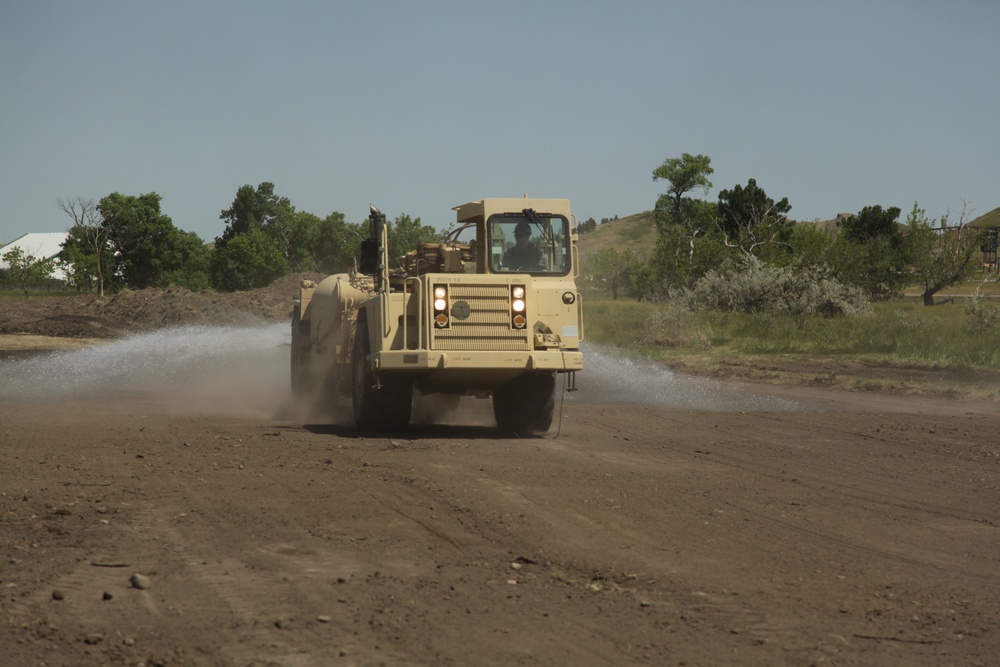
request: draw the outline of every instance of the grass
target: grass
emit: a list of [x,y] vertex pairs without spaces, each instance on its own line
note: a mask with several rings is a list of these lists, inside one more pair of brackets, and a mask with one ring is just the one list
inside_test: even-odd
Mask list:
[[[688,311],[670,305],[590,297],[585,304],[586,340],[622,349],[631,356],[662,362],[676,369],[694,373],[791,384],[820,384],[845,389],[972,398],[996,398],[1000,393],[1000,331],[994,326],[969,327],[979,317],[968,314],[964,299],[929,308],[906,300],[875,304],[871,315],[833,318]],[[1000,304],[988,306],[995,317],[1000,317]]]
[[660,356],[665,352],[695,349],[701,354],[711,351],[722,354],[777,355],[831,355],[977,368],[1000,369],[1000,331],[968,332],[969,319],[965,303],[956,301],[930,308],[901,300],[875,304],[871,315],[831,318],[808,316],[707,312],[690,313],[665,304],[590,298],[586,304],[586,335],[589,340],[626,349],[638,354]]

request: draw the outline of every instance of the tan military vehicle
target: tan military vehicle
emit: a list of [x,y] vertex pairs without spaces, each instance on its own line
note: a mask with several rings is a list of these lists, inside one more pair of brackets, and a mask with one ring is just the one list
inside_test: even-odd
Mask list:
[[575,389],[575,372],[582,369],[582,299],[574,281],[579,271],[575,218],[566,199],[492,198],[456,206],[458,224],[443,243],[423,243],[399,260],[399,268],[389,269],[385,215],[371,206],[370,238],[362,242],[361,256],[355,271],[329,276],[318,284],[305,280],[294,303],[291,359],[292,389],[300,397],[321,389],[334,396],[351,396],[355,424],[363,430],[392,431],[407,428],[414,399],[437,395],[457,403],[459,396],[492,397],[495,420],[502,430],[524,436],[539,436],[548,431],[553,420],[557,374],[565,374],[565,389]]

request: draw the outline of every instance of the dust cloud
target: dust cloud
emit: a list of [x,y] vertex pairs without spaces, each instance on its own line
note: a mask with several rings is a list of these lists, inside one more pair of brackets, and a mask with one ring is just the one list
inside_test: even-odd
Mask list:
[[287,323],[256,327],[189,326],[136,335],[97,346],[0,362],[0,400],[44,402],[123,397],[167,399],[182,409],[205,413],[271,413],[289,394],[289,355],[290,331]]
[[566,400],[592,403],[646,405],[663,407],[721,411],[785,411],[801,409],[801,404],[777,397],[754,393],[733,384],[726,384],[706,378],[683,375],[647,361],[628,359],[615,349],[587,344],[583,347],[584,369],[577,376],[577,391],[566,394]]
[[[337,405],[318,400],[295,403],[290,398],[289,369],[290,330],[286,323],[258,327],[194,326],[167,329],[133,336],[94,347],[52,353],[0,362],[0,401],[51,402],[122,397],[166,400],[181,410],[196,413],[272,416],[350,424],[350,398],[337,400]],[[584,370],[577,375],[577,392],[563,394],[567,402],[644,405],[707,410],[793,410],[801,407],[792,401],[754,393],[711,380],[680,375],[658,366],[625,358],[612,349],[589,345],[584,349]],[[492,421],[491,402],[465,398],[454,405],[437,405],[426,402],[414,410],[414,422],[452,423],[465,420],[478,424]]]

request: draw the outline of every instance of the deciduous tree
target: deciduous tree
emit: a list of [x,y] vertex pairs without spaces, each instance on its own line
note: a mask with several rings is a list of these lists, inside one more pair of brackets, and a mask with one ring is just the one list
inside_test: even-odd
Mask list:
[[921,288],[922,301],[925,306],[935,305],[934,296],[946,287],[960,283],[970,275],[974,267],[973,258],[985,238],[985,230],[969,225],[968,206],[966,205],[955,224],[950,224],[950,215],[946,214],[935,224],[915,202],[913,208],[907,217],[908,232],[906,242],[912,274]]
[[57,206],[73,220],[73,225],[60,253],[61,259],[68,265],[71,278],[78,289],[83,284],[93,283],[100,296],[104,296],[106,280],[105,272],[107,267],[112,266],[113,258],[108,248],[109,228],[105,226],[97,204],[92,200],[78,196],[73,199],[57,199]]
[[366,232],[361,225],[353,224],[346,222],[344,214],[339,212],[333,212],[318,223],[313,250],[313,256],[316,269],[326,274],[346,272],[353,264],[354,259],[359,253],[360,243]]
[[634,296],[635,292],[635,281],[642,265],[640,257],[629,249],[619,250],[615,248],[604,248],[592,256],[588,257],[584,267],[583,276],[586,281],[595,287],[608,290],[611,294],[613,300],[617,299],[620,294],[625,293]]
[[669,184],[666,192],[657,199],[654,218],[658,234],[657,245],[653,256],[651,270],[645,276],[660,276],[659,280],[666,280],[668,284],[661,287],[667,290],[679,281],[685,282],[691,278],[690,268],[697,263],[695,252],[705,235],[716,229],[717,205],[691,198],[686,195],[697,188],[707,192],[713,184],[707,178],[715,171],[710,165],[711,160],[708,156],[683,153],[680,158],[669,158],[659,167],[653,171],[653,180],[666,180]]
[[246,232],[233,237],[223,246],[215,248],[210,262],[211,281],[214,288],[223,291],[249,290],[266,286],[288,272],[288,264],[277,245],[261,230],[252,226]]
[[419,217],[413,218],[404,213],[398,216],[388,224],[388,245],[390,262],[397,262],[406,252],[416,249],[418,242],[437,242],[441,240],[442,234],[432,226],[422,224]]
[[903,239],[898,222],[900,209],[892,207],[885,209],[878,205],[864,207],[858,214],[838,221],[841,233],[831,252],[830,263],[838,280],[864,288],[872,300],[886,300],[896,296],[907,282],[907,254],[903,246]]
[[277,196],[274,192],[274,185],[269,182],[261,182],[255,190],[250,184],[240,187],[230,208],[221,212],[220,219],[226,222],[226,226],[221,237],[217,241],[217,245],[223,245],[231,239],[254,228],[261,230],[276,239],[280,238],[284,233],[284,223],[295,211],[288,198]]
[[44,282],[48,279],[55,266],[55,259],[37,257],[32,253],[26,252],[22,247],[15,247],[2,255],[2,259],[7,263],[7,274],[11,282],[22,289],[26,298],[29,297],[29,288]]
[[160,211],[161,196],[154,192],[136,196],[127,196],[116,192],[101,199],[97,207],[108,235],[108,240],[115,252],[117,271],[125,286],[135,289],[168,285],[166,276],[175,274],[184,267],[184,260],[190,253],[190,239],[174,226],[170,218]]
[[652,176],[654,181],[662,179],[668,181],[669,185],[666,193],[659,198],[656,205],[656,211],[665,210],[670,212],[679,223],[683,215],[683,204],[687,194],[693,190],[700,189],[706,192],[712,187],[712,183],[707,179],[715,170],[710,166],[711,158],[705,155],[693,155],[684,152],[680,158],[667,158],[662,165],[653,171]]

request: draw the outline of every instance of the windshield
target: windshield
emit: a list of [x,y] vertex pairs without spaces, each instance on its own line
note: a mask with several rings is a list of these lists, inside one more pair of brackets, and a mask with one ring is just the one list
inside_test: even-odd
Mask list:
[[528,210],[520,214],[492,215],[487,222],[490,266],[492,272],[503,273],[529,273],[535,275],[566,275],[570,269],[570,254],[569,225],[566,217],[541,214]]

